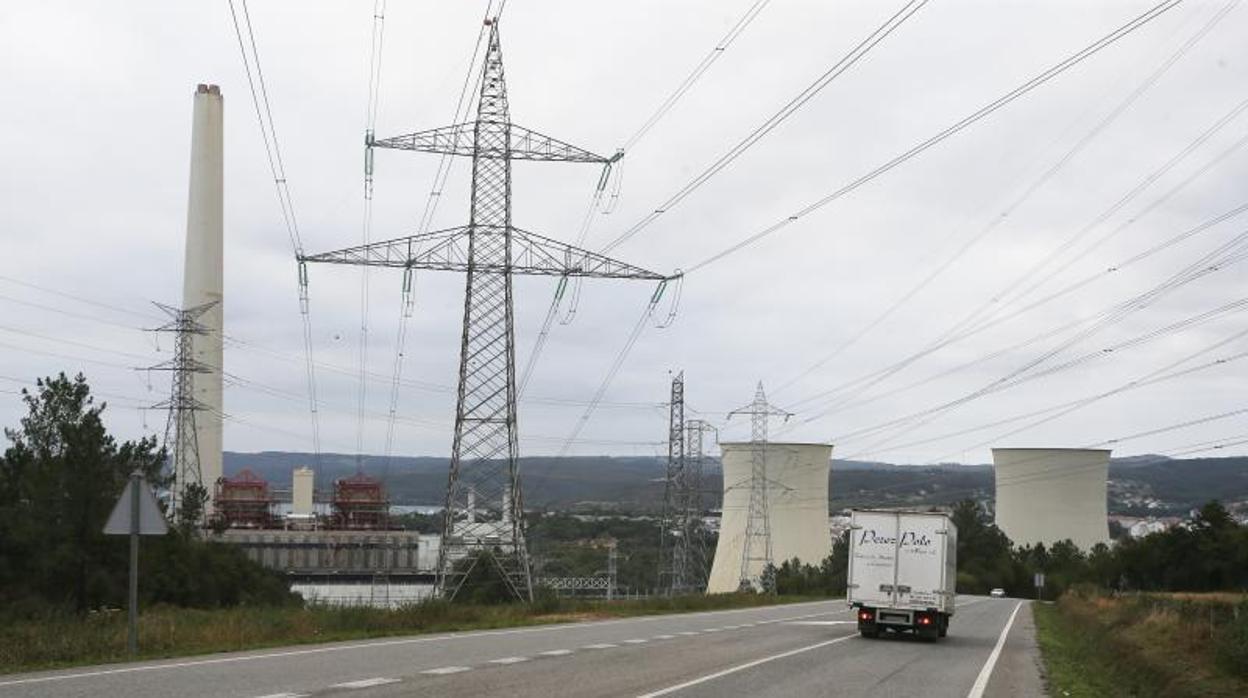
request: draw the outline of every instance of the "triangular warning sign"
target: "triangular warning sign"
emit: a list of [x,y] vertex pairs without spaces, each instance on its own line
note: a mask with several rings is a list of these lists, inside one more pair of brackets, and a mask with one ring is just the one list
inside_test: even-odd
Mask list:
[[142,535],[162,535],[168,532],[168,527],[155,496],[142,477],[136,478],[131,477],[111,513],[103,530],[107,535],[129,535],[132,531],[132,504],[134,500],[134,488],[138,485],[139,525],[138,533]]

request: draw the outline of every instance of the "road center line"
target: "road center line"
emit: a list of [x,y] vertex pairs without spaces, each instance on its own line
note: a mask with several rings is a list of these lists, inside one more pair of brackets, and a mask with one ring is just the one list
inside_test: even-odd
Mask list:
[[564,656],[569,655],[573,653],[573,651],[569,649],[556,649],[554,650],[545,651],[538,653],[544,656]]
[[377,677],[342,683],[332,685],[331,688],[360,689],[390,684],[399,682],[400,679]]
[[639,696],[638,698],[655,698],[666,695],[697,685],[704,683],[766,663],[796,655],[856,638],[856,634],[842,637],[814,644],[755,660],[656,691]]
[[1010,630],[1023,603],[1019,601],[1016,605],[1007,622],[1002,630],[995,646],[981,670],[966,698],[982,698],[996,663],[1002,650]]
[[828,626],[848,624],[855,624],[857,621],[847,620],[833,620],[829,621],[793,621],[786,624],[790,625],[817,626]]
[[617,644],[605,643],[598,643],[596,644],[585,645],[582,649],[599,649],[597,650],[615,648],[619,646]]
[[507,657],[491,660],[488,662],[493,664],[508,665],[528,661],[528,657],[515,656],[511,657]]
[[443,667],[421,671],[420,674],[433,675],[444,675],[464,672],[471,670],[471,667],[463,666],[447,666]]

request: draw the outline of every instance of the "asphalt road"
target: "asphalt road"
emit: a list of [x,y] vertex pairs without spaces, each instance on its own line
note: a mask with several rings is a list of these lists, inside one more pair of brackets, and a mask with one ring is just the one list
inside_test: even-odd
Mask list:
[[242,698],[312,696],[507,696],[511,698],[573,696],[890,696],[957,697],[1043,695],[1029,605],[1015,600],[962,597],[946,639],[932,644],[904,637],[869,640],[858,637],[851,615],[842,601],[500,630],[406,637],[85,668],[35,674],[0,676],[0,697],[17,696],[228,696]]

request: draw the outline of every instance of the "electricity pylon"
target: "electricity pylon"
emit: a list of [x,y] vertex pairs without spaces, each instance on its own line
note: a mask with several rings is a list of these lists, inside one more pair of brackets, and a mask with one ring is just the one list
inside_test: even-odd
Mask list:
[[[766,449],[769,417],[780,416],[787,420],[792,414],[768,403],[760,380],[752,403],[729,413],[728,418],[740,414],[751,416],[751,469],[749,499],[739,581],[740,590],[759,588],[767,592],[773,591],[773,581],[766,572],[774,565],[769,510],[768,478],[766,463]],[[764,573],[760,578],[754,578],[750,570],[755,562],[761,562]]]
[[172,375],[170,399],[151,405],[151,409],[168,409],[168,416],[164,438],[164,445],[172,460],[171,467],[174,477],[169,510],[176,520],[181,511],[188,488],[196,485],[202,488],[201,494],[206,494],[208,485],[203,484],[195,416],[196,412],[207,409],[206,405],[194,397],[194,374],[212,372],[213,368],[194,358],[193,336],[209,334],[209,329],[198,322],[199,318],[216,305],[216,301],[182,309],[159,303],[154,303],[171,317],[170,321],[152,331],[174,333],[174,355],[172,359],[150,367],[145,370],[171,371]]
[[660,548],[658,572],[659,588],[671,595],[694,593],[704,588],[707,575],[707,558],[704,532],[702,528],[703,496],[704,434],[715,428],[704,420],[685,420],[683,372],[672,379],[669,415],[669,450],[665,481],[663,515],[660,528]]
[[660,529],[660,543],[658,573],[659,588],[672,595],[684,594],[688,591],[689,540],[687,536],[690,530],[687,520],[687,481],[684,406],[684,381],[682,372],[672,378],[669,407],[668,456],[665,477],[663,511]]
[[[380,140],[366,133],[366,167],[371,171],[374,147],[470,157],[473,165],[469,224],[462,226],[298,258],[301,265],[311,262],[400,268],[409,276],[416,269],[459,271],[467,275],[454,435],[438,569],[438,588],[445,597],[453,598],[474,567],[486,558],[496,566],[517,599],[532,599],[531,571],[525,541],[518,455],[512,276],[517,275],[638,279],[665,282],[672,278],[517,228],[512,225],[512,161],[519,160],[593,163],[609,168],[622,154],[604,157],[511,123],[510,118],[497,20],[489,21],[489,42],[483,65],[476,120]],[[468,492],[475,491],[476,517],[468,517]]]
[[685,420],[685,489],[684,506],[686,513],[685,524],[688,528],[689,547],[687,581],[690,591],[696,592],[705,590],[709,574],[710,558],[707,546],[707,532],[703,523],[705,484],[704,476],[705,456],[705,434],[718,431],[711,423],[699,419]]

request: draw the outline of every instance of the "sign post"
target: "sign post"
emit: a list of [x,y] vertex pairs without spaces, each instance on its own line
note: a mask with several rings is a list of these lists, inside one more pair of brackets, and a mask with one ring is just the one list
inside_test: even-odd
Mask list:
[[106,535],[130,535],[128,609],[128,651],[132,656],[137,654],[138,634],[138,568],[140,535],[163,535],[167,533],[168,527],[155,496],[147,485],[142,472],[136,468],[131,474],[126,487],[114,507],[103,530]]
[[1037,600],[1042,600],[1042,594],[1045,583],[1045,573],[1041,572],[1037,572],[1034,576],[1034,585],[1036,589],[1037,596]]

